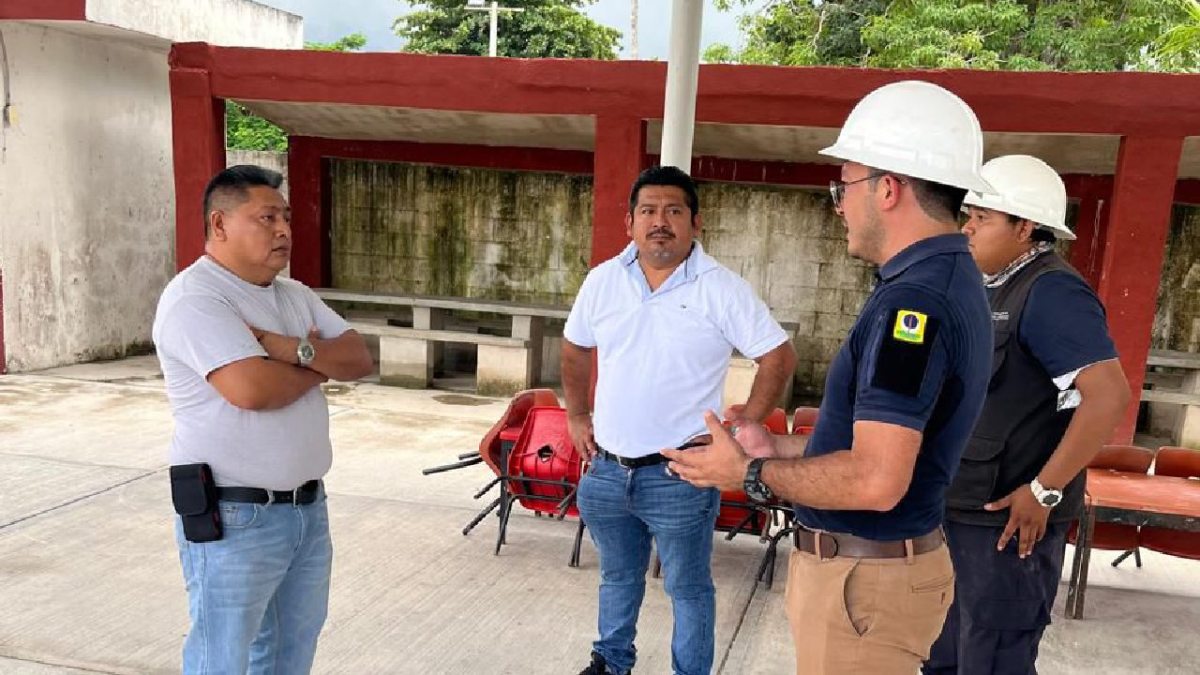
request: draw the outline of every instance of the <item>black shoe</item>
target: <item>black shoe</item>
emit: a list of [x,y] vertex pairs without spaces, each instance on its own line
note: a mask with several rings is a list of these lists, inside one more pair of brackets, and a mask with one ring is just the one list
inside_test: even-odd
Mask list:
[[599,653],[591,652],[592,662],[584,669],[578,675],[605,675],[609,672],[606,668],[607,664],[605,659]]

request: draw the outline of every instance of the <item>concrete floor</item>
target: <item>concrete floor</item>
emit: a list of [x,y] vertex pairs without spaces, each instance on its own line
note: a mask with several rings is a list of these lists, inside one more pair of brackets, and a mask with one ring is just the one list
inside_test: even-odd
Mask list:
[[[318,673],[575,673],[585,664],[595,621],[596,555],[588,542],[579,569],[566,567],[575,526],[516,512],[502,555],[494,557],[495,519],[486,520],[467,538],[458,532],[481,505],[470,496],[491,475],[481,466],[424,478],[419,470],[471,450],[503,409],[504,401],[438,391],[410,391],[361,383],[329,387],[335,451],[334,467],[327,480],[336,553],[330,614],[314,668]],[[180,646],[187,627],[186,603],[172,537],[165,460],[171,422],[155,360],[147,357],[0,378],[0,607],[0,674],[177,673]],[[1085,621],[1061,619],[1061,604],[1042,644],[1041,673],[1195,673],[1200,662],[1200,565],[1146,552],[1142,570],[1128,562],[1114,570],[1107,563],[1115,554],[1095,553]],[[761,549],[753,537],[717,543],[713,566],[718,590],[717,658],[720,673],[791,673],[793,653],[782,608],[784,565],[779,564],[777,586],[770,591],[753,579]],[[669,673],[670,609],[659,580],[651,580],[640,624],[638,673]]]

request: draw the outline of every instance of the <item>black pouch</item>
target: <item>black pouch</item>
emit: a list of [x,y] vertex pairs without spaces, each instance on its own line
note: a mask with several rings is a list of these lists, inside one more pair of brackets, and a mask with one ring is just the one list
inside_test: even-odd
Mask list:
[[173,505],[176,513],[180,515],[185,536],[188,542],[201,543],[214,541],[222,539],[222,528],[216,488],[209,465],[202,463],[183,465],[174,465],[170,467],[170,479]]

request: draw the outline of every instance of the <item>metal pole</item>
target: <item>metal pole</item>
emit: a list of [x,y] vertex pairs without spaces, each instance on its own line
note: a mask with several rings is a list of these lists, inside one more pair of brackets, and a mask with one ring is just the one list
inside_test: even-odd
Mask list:
[[637,60],[639,51],[638,46],[638,0],[630,0],[631,4],[631,20],[630,43],[630,54],[629,58],[632,60]]
[[498,17],[499,11],[497,1],[492,1],[490,9],[490,24],[489,47],[489,56],[494,58],[497,54],[498,28]]
[[666,166],[675,166],[690,173],[694,128],[703,4],[703,0],[673,0],[671,29],[660,164]]

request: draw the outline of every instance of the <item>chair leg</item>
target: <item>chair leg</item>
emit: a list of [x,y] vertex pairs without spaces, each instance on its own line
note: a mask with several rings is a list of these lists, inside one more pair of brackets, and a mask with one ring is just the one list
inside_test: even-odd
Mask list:
[[489,505],[482,510],[466,525],[461,533],[465,536],[488,515],[500,505],[501,499],[498,497],[492,501]]
[[1134,553],[1135,563],[1137,568],[1142,568],[1142,562],[1140,554],[1140,547],[1133,549]]
[[653,578],[657,579],[661,577],[661,560],[656,552],[654,555],[654,559],[652,569],[652,574]]
[[580,564],[581,546],[583,534],[586,526],[581,517],[574,539],[574,544],[571,558],[569,562],[569,567],[578,568]]
[[494,555],[498,555],[502,546],[506,543],[506,532],[512,510],[512,505],[513,497],[506,497],[500,508],[499,514],[500,520],[499,529]]
[[1115,559],[1112,561],[1111,566],[1115,568],[1128,557],[1136,552],[1136,549],[1130,549],[1125,551]]

